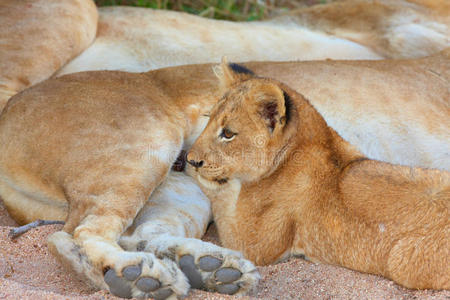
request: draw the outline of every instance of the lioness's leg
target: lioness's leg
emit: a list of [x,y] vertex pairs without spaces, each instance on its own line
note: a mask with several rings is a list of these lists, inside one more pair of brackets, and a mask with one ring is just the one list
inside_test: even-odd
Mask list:
[[191,287],[230,294],[245,294],[256,285],[260,276],[252,263],[244,259],[240,253],[217,246],[199,239],[204,233],[211,216],[209,199],[205,196],[191,178],[183,173],[172,172],[164,183],[153,193],[151,198],[138,215],[130,231],[131,235],[122,237],[120,243],[126,250],[135,251],[143,250],[154,254],[159,258],[170,258],[176,262],[189,279]]
[[[66,232],[73,232],[73,236],[65,232],[57,232],[49,238],[49,243],[53,251],[77,271],[86,276],[98,287],[109,289],[114,295],[127,298],[132,297],[149,297],[163,299],[172,296],[185,295],[189,288],[187,280],[175,263],[168,259],[157,259],[152,253],[124,251],[117,243],[119,237],[133,221],[138,212],[147,200],[148,196],[164,177],[168,170],[168,166],[159,166],[154,162],[151,175],[140,176],[138,171],[126,176],[115,176],[116,180],[111,181],[108,185],[94,192],[88,193],[78,191],[71,186],[66,193],[70,203],[77,203],[70,207],[69,217],[64,228]],[[150,176],[152,182],[146,182]]]

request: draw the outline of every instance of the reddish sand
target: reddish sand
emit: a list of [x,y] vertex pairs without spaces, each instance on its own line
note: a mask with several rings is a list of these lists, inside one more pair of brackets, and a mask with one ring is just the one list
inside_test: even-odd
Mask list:
[[[0,299],[119,299],[104,291],[96,291],[81,280],[70,270],[65,269],[49,252],[45,242],[48,235],[60,229],[61,225],[46,226],[34,229],[13,241],[8,236],[9,229],[17,224],[9,217],[0,201]],[[416,291],[403,288],[386,279],[377,276],[364,274],[339,267],[321,264],[313,264],[300,259],[294,259],[285,263],[259,268],[262,280],[256,292],[245,299],[416,299],[450,299],[450,291]],[[192,291],[187,299],[234,299],[239,297],[227,296],[199,291]],[[213,227],[206,236],[207,240],[218,241]]]

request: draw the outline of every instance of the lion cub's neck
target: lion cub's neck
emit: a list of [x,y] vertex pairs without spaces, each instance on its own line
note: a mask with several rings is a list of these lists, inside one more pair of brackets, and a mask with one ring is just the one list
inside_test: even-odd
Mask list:
[[[332,199],[338,192],[338,175],[343,169],[354,161],[358,161],[364,158],[361,153],[339,136],[325,121],[312,105],[300,95],[285,87],[292,99],[291,117],[286,126],[284,136],[280,141],[279,151],[282,157],[267,176],[256,182],[238,184],[234,183],[228,188],[221,189],[219,193],[213,197],[213,210],[221,239],[225,246],[243,251],[247,257],[259,264],[267,264],[276,261],[287,253],[292,253],[296,239],[296,233],[301,224],[297,221],[302,219],[301,215],[310,212],[309,207],[319,199]],[[258,236],[261,232],[260,226],[265,228],[266,239],[263,240]],[[241,220],[233,227],[234,220]]]
[[[320,173],[326,170],[341,170],[354,161],[358,161],[365,158],[357,149],[342,138],[335,130],[328,126],[324,119],[310,103],[301,95],[294,91],[289,89],[289,93],[292,99],[291,116],[291,120],[286,127],[287,135],[281,148],[288,149],[284,154],[283,162],[277,166],[276,176],[280,176],[281,173],[291,171],[305,173]],[[289,173],[285,175],[289,176]]]

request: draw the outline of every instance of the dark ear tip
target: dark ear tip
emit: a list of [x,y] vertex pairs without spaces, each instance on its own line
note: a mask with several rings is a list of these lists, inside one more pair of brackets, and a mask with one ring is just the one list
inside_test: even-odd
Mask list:
[[291,101],[291,99],[289,95],[288,95],[286,91],[283,90],[283,94],[285,101]]
[[241,74],[254,75],[254,72],[243,66],[235,63],[228,63],[229,67],[233,70],[233,72]]
[[293,105],[291,98],[287,92],[283,90],[283,93],[285,105],[285,121],[286,125],[290,120],[291,116],[291,113]]

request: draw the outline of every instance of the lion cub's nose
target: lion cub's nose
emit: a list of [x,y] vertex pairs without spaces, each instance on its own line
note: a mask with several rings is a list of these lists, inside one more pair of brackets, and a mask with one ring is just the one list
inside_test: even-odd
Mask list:
[[204,162],[203,160],[198,160],[196,156],[197,156],[195,152],[191,151],[187,154],[187,162],[191,165],[196,168],[199,168],[203,166]]
[[188,163],[193,166],[197,168],[198,168],[202,167],[204,162],[203,161],[203,160],[200,161],[190,160],[189,159]]

